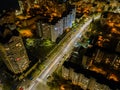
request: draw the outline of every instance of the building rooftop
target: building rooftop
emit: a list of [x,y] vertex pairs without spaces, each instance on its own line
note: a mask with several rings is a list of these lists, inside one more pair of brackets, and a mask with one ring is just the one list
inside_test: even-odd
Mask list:
[[114,90],[120,88],[119,83],[120,85],[120,82],[112,81],[114,80],[109,80],[104,76],[101,74],[97,73],[97,72],[86,69],[85,69],[82,67],[81,67],[78,65],[69,61],[65,61],[63,65],[65,65],[63,66],[67,68],[71,68],[77,73],[81,73],[85,75],[85,77],[89,78],[92,77],[96,79],[98,83],[104,84],[109,86],[110,88]]
[[120,14],[119,13],[109,12],[104,12],[102,15],[102,16],[104,19],[105,25],[106,25],[110,28],[111,28],[110,32],[115,34],[119,34],[120,36],[120,29],[119,31],[120,27]]
[[19,36],[19,32],[18,31],[14,29],[15,30],[10,30],[10,28],[9,27],[5,27],[5,25],[1,26],[0,27],[0,43],[6,43],[10,40],[12,36]]

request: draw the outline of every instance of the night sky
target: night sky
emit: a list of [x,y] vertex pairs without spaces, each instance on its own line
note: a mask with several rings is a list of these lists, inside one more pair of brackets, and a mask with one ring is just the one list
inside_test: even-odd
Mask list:
[[9,10],[10,8],[13,9],[19,9],[19,7],[18,0],[0,0],[0,12],[2,12],[4,10]]

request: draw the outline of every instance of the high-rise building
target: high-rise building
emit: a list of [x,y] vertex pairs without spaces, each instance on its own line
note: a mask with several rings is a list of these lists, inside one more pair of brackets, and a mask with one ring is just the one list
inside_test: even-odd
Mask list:
[[68,61],[67,61],[63,64],[62,69],[62,77],[68,80],[71,80],[73,84],[78,85],[84,90],[112,90],[108,87],[110,86],[105,85],[104,83],[102,84],[98,78],[94,77],[95,75],[91,72],[90,74],[89,70],[85,70],[84,68],[84,71],[81,67],[81,70],[78,70],[78,68],[76,68],[77,64],[76,66],[72,65],[72,62],[70,66],[70,62]]
[[36,26],[37,26],[38,31],[37,29],[36,33],[37,31],[37,36],[40,37],[42,37],[43,33],[42,35],[42,24],[41,23],[43,22],[39,21],[38,21]]
[[22,1],[20,0],[18,1],[20,8],[20,10],[16,10],[15,14],[17,15],[22,14],[24,10],[24,6]]
[[54,22],[48,23],[49,22],[38,21],[37,24],[38,29],[37,32],[38,36],[43,38],[44,39],[49,39],[54,42],[56,41],[57,37],[58,37],[63,34],[63,20],[61,19],[59,20],[58,20]]
[[37,24],[37,29],[38,27],[37,34],[38,36],[44,39],[51,39],[51,25],[49,23],[45,23],[41,21],[38,21]]
[[1,38],[0,41],[1,42],[0,45],[0,55],[3,57],[1,57],[6,65],[10,71],[16,74],[21,73],[25,70],[26,70],[26,69],[29,65],[29,61],[26,51],[25,47],[23,43],[22,37],[19,35],[18,31],[14,30],[11,31],[9,28],[1,28],[0,37]]
[[47,17],[43,17],[47,20],[41,20],[37,22],[37,26],[38,28],[37,32],[38,36],[43,38],[44,39],[49,39],[54,42],[55,42],[58,37],[63,34],[64,31],[65,33],[65,30],[72,27],[72,23],[75,21],[76,11],[75,7],[73,5],[72,7],[71,5],[70,10],[64,12],[61,18],[52,18],[54,19],[50,22],[46,22],[50,19]]

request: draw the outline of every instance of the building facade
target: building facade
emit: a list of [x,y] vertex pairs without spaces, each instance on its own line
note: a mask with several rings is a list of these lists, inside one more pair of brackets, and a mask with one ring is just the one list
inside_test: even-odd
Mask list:
[[82,89],[85,90],[111,90],[107,85],[96,82],[98,81],[93,77],[89,77],[91,78],[86,77],[86,75],[82,73],[75,72],[73,68],[67,68],[63,66],[62,67],[62,77],[68,80],[72,80],[72,82],[73,84],[81,86]]
[[62,17],[60,18],[54,18],[52,22],[46,22],[42,21],[42,20],[37,22],[37,28],[38,28],[37,32],[38,36],[43,38],[44,39],[49,39],[54,42],[55,42],[58,37],[63,34],[64,31],[65,33],[65,30],[72,27],[72,23],[74,23],[76,14],[76,10],[75,7],[73,7],[68,11],[70,12],[64,12]]
[[4,62],[10,71],[14,73],[15,74],[21,73],[26,70],[29,65],[29,61],[30,62],[28,57],[27,54],[25,47],[23,43],[22,37],[18,34],[16,34],[16,31],[12,31],[11,33],[11,37],[10,35],[5,35],[6,37],[2,39],[7,40],[6,42],[0,44],[0,53]]

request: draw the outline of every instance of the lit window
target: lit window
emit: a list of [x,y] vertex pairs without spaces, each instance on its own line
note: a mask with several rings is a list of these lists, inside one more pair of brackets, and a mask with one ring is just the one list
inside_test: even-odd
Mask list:
[[19,44],[16,44],[16,48],[18,45]]
[[44,26],[46,24],[43,23],[42,25]]
[[19,42],[18,44],[17,42],[16,47],[21,46],[22,46]]
[[9,48],[5,48],[5,50],[11,50]]
[[20,44],[19,42],[19,46],[23,46]]
[[57,30],[57,28],[53,28],[56,30]]
[[16,58],[16,61],[19,61],[20,59],[21,58]]

